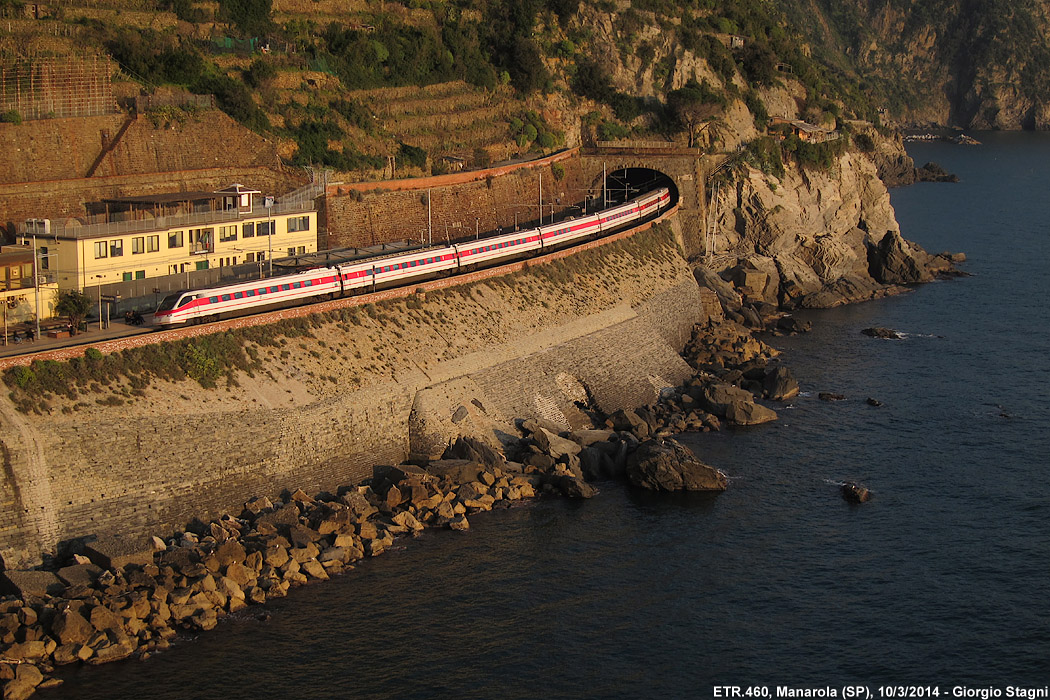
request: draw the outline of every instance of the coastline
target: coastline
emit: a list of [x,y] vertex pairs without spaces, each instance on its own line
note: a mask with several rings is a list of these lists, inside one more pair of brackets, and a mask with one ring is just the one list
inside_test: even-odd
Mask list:
[[[164,551],[95,552],[95,560],[73,565],[121,568],[114,563],[125,555],[133,558],[120,563],[132,568],[108,574],[80,568],[81,583],[60,582],[63,597],[56,606],[42,595],[3,602],[17,656],[40,661],[43,669],[52,663],[120,659],[165,648],[174,632],[171,620],[199,630],[214,628],[220,615],[284,595],[290,586],[336,574],[362,557],[383,552],[393,539],[427,524],[455,528],[469,525],[466,516],[543,490],[586,498],[592,491],[586,479],[627,473],[628,454],[683,430],[714,430],[725,421],[748,426],[774,420],[777,414],[754,399],[773,398],[791,378],[769,365],[770,358],[740,322],[754,329],[800,330],[774,306],[763,301],[771,290],[747,259],[725,274],[733,283],[711,279],[710,290],[697,284],[701,269],[690,270],[677,261],[663,262],[670,281],[649,289],[631,312],[589,334],[586,346],[577,344],[560,362],[561,372],[543,342],[531,350],[544,366],[542,380],[565,396],[552,415],[560,419],[530,429],[526,449],[538,457],[510,453],[454,488],[447,481],[440,491],[425,485],[433,479],[411,471],[422,486],[418,489],[408,471],[393,480],[373,466],[383,456],[365,451],[371,458],[369,480],[339,483],[326,489],[303,483],[293,495],[276,502],[257,501],[242,522],[227,515],[163,541]],[[428,379],[405,417],[413,432],[406,446],[410,464],[427,464],[444,454],[449,435],[504,431],[524,396],[533,397],[539,378],[515,360],[498,359],[489,377],[478,375],[469,354],[438,365],[420,365]],[[929,256],[891,230],[866,269],[879,271],[886,277],[822,291],[831,295],[823,300],[812,293],[796,297],[796,304],[830,306],[890,294],[905,288],[900,285],[933,278],[951,268],[947,256]],[[655,351],[663,368],[621,367],[626,376],[610,375],[610,348],[625,338],[660,337],[660,349],[644,343],[645,352]],[[677,476],[668,476],[665,460],[651,481],[658,489],[701,481],[687,474],[685,456],[670,448]],[[72,641],[62,644],[53,623],[71,618],[87,643]],[[20,681],[17,668],[28,669],[32,663],[1,671],[23,687],[44,681],[26,669]],[[698,328],[677,312],[684,298],[696,315],[702,308],[706,319]],[[636,255],[656,263],[664,259],[660,249],[641,243]],[[203,563],[223,546],[227,547],[216,571]],[[89,629],[69,613],[69,601],[95,599],[97,603],[72,604]],[[261,551],[285,547],[269,565]],[[196,551],[165,561],[168,551]],[[690,475],[709,467],[687,464]],[[625,376],[648,386],[625,386]],[[586,354],[594,367],[577,367]],[[589,428],[588,434],[571,437],[574,429]],[[263,518],[263,533],[254,527],[260,512]],[[712,317],[728,316],[728,323],[712,323]],[[250,548],[239,542],[246,530]],[[87,586],[68,596],[70,586]],[[508,392],[508,380],[522,385]],[[718,491],[718,475],[708,474]],[[689,345],[684,361],[678,351]],[[536,400],[535,409],[550,409]]]

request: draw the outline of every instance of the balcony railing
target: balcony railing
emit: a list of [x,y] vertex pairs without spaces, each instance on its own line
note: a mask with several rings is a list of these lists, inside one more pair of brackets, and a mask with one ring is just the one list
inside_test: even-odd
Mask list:
[[[121,221],[101,220],[106,218],[102,215],[68,220],[64,223],[52,219],[49,236],[70,239],[85,239],[154,231],[162,231],[177,228],[187,228],[238,221],[246,219],[265,219],[269,216],[274,216],[315,211],[312,201],[278,203],[268,209],[259,207],[249,216],[236,211],[212,211],[183,215]],[[23,230],[22,236],[37,232]]]

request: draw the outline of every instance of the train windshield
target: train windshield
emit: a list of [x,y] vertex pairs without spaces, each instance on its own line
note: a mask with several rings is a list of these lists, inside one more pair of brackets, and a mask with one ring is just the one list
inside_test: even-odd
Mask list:
[[162,312],[169,311],[175,308],[177,303],[183,296],[180,292],[179,293],[171,294],[165,297],[157,308],[157,312]]

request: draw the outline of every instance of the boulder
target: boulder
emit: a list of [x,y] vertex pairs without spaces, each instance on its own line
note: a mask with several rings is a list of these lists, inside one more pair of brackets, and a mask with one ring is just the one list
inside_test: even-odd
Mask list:
[[308,560],[302,564],[302,569],[311,579],[324,580],[328,580],[329,576],[321,563],[316,560]]
[[71,609],[67,609],[57,615],[51,625],[52,632],[63,645],[80,644],[86,643],[96,631],[94,626],[79,613]]
[[726,415],[726,419],[736,424],[745,426],[761,424],[777,420],[777,415],[775,411],[753,401],[739,401],[732,404],[727,408]]
[[853,503],[863,503],[869,501],[872,495],[869,489],[854,482],[847,482],[841,485],[841,492],[844,499]]
[[702,266],[693,269],[693,274],[698,284],[714,292],[724,310],[731,311],[740,310],[742,303],[741,296],[731,283],[724,280],[712,270]]
[[902,339],[902,336],[894,330],[882,327],[870,327],[862,330],[861,333],[870,337],[885,339]]
[[650,490],[673,491],[725,490],[727,483],[725,475],[719,471],[699,461],[688,448],[672,439],[658,441],[652,440],[643,442],[635,452],[627,459],[627,476],[630,483]]
[[466,516],[461,514],[449,520],[447,525],[450,529],[462,531],[468,530],[470,526]]
[[356,491],[349,491],[341,497],[343,502],[349,509],[353,516],[357,520],[365,520],[372,515],[378,512],[378,509],[367,500],[364,495]]
[[268,525],[273,527],[280,532],[286,532],[290,526],[299,524],[299,508],[297,504],[293,503],[289,503],[273,511],[264,513],[258,516],[255,522],[257,528],[261,525]]
[[443,458],[448,459],[463,459],[476,462],[491,470],[504,468],[506,461],[505,457],[495,448],[475,438],[461,435],[444,453]]
[[455,484],[469,483],[477,480],[480,473],[483,469],[480,463],[472,460],[460,459],[443,459],[429,462],[426,468],[427,472],[437,477],[447,477]]
[[23,700],[30,697],[43,680],[43,674],[34,666],[30,664],[20,664],[15,673],[15,678],[6,684],[3,691],[4,700]]
[[798,395],[800,391],[799,384],[787,367],[779,365],[763,377],[763,392],[767,398],[777,401],[786,401]]
[[542,451],[551,457],[556,461],[563,458],[571,456],[577,456],[581,450],[581,446],[577,443],[569,439],[561,437],[543,428],[540,428],[531,435]]
[[106,633],[123,634],[124,628],[122,618],[108,608],[103,605],[96,605],[91,611],[89,616],[90,624],[99,632]]
[[846,399],[845,395],[829,392],[819,392],[817,397],[821,400],[830,402],[833,401],[841,401]]
[[564,474],[551,476],[548,482],[565,496],[571,498],[592,498],[598,491],[581,478]]
[[615,435],[614,431],[599,429],[590,429],[588,430],[577,430],[569,433],[568,438],[572,440],[584,448],[589,447],[595,443],[606,442],[612,439]]
[[792,316],[785,316],[780,318],[776,322],[776,329],[784,333],[791,334],[798,334],[812,331],[812,323],[808,321],[804,321]]
[[929,281],[934,278],[927,269],[929,256],[919,245],[906,241],[896,230],[889,230],[876,245],[868,247],[868,270],[871,277],[881,284],[910,284]]
[[650,425],[644,420],[633,410],[627,409],[625,410],[621,409],[610,415],[605,423],[614,430],[622,432],[629,432],[635,435],[640,439],[645,439],[650,434]]
[[529,434],[535,433],[538,429],[542,428],[554,434],[558,434],[567,429],[568,425],[564,425],[542,418],[531,418],[521,422],[520,427]]
[[2,572],[6,586],[18,594],[21,598],[32,597],[46,598],[50,595],[60,595],[67,586],[54,573],[46,571],[31,571],[10,570]]
[[706,411],[720,417],[725,417],[730,405],[742,402],[753,403],[753,395],[746,390],[724,383],[715,382],[704,385],[696,397],[701,407]]
[[85,545],[84,554],[90,558],[91,562],[104,569],[118,569],[130,564],[144,565],[153,563],[155,550],[151,539],[123,538],[103,536]]
[[39,640],[34,640],[11,644],[3,653],[3,658],[11,662],[34,662],[43,660],[48,652],[46,642]]
[[93,584],[103,569],[93,564],[89,563],[87,564],[76,564],[60,568],[57,572],[58,577],[69,586],[82,585],[89,586]]
[[247,555],[246,551],[243,546],[239,541],[231,539],[221,545],[214,553],[217,562],[221,569],[235,563],[243,563]]

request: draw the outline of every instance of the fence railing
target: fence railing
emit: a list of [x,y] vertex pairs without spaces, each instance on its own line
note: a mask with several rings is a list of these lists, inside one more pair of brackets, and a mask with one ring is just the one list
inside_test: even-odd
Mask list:
[[[250,218],[259,219],[292,213],[303,213],[315,210],[311,199],[303,202],[277,203],[268,208],[257,208],[252,214],[246,215],[237,211],[213,211],[182,215],[120,221],[107,220],[103,221],[96,220],[106,215],[83,217],[61,223],[51,220],[49,235],[53,237],[76,240],[99,237],[200,226],[238,221]],[[41,235],[39,230],[30,228],[24,223],[20,228],[20,235]]]

